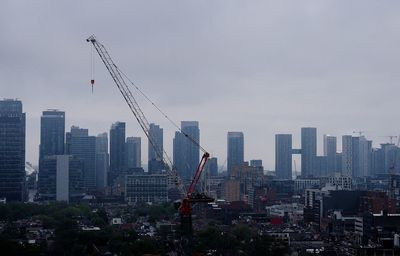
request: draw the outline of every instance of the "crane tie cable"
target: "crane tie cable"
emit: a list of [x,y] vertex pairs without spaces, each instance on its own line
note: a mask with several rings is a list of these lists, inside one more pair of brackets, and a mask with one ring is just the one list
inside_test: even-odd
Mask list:
[[193,138],[188,134],[183,131],[182,130],[172,119],[168,117],[165,112],[164,112],[147,96],[131,79],[120,69],[116,66],[116,68],[131,84],[143,97],[157,109],[159,113],[165,117],[173,126],[177,129],[187,138],[194,144],[199,147],[202,151],[204,153],[208,152],[200,145],[200,143]]

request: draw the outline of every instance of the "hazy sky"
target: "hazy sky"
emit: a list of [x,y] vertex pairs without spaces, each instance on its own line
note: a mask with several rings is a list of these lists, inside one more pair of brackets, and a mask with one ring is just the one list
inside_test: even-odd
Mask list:
[[[223,164],[226,157],[226,136],[228,131],[243,131],[245,138],[245,160],[262,159],[267,170],[274,168],[274,133],[293,133],[295,146],[299,146],[301,126],[313,126],[318,128],[318,145],[322,149],[322,134],[327,133],[339,136],[361,130],[377,145],[388,140],[385,136],[400,134],[399,102],[400,60],[400,1],[348,1],[344,0],[326,1],[317,0],[313,1],[151,1],[30,1],[2,0],[0,4],[0,98],[20,98],[27,116],[27,161],[37,163],[41,112],[49,107],[66,111],[66,131],[73,125],[88,128],[91,136],[108,130],[114,121],[127,121],[127,136],[142,136],[143,161],[147,161],[147,142],[107,71],[96,55],[95,75],[96,83],[93,95],[89,87],[91,46],[84,40],[93,33],[107,47],[115,62],[126,73],[176,122],[183,120],[199,120],[202,145]],[[139,96],[137,97],[149,121],[159,124],[164,128],[164,145],[171,154],[174,128]]]

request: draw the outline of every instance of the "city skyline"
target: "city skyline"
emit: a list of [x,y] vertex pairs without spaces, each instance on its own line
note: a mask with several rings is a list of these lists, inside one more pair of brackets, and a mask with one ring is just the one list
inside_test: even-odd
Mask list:
[[[365,129],[365,135],[377,144],[389,141],[386,135],[398,135],[399,121],[395,120],[393,111],[396,107],[397,69],[400,59],[396,22],[399,18],[396,11],[400,3],[394,2],[390,5],[369,1],[353,1],[349,3],[311,1],[287,4],[283,1],[278,3],[231,3],[228,9],[222,2],[204,3],[184,3],[172,1],[168,3],[133,3],[125,2],[112,6],[112,13],[106,3],[96,3],[97,11],[91,12],[94,2],[88,1],[77,6],[63,3],[55,4],[50,2],[36,3],[10,1],[0,9],[0,28],[3,33],[0,50],[0,94],[2,98],[19,98],[23,102],[27,117],[27,161],[37,163],[41,112],[48,108],[56,108],[67,112],[66,130],[73,124],[89,128],[92,135],[107,131],[110,124],[119,121],[127,122],[127,136],[144,137],[99,59],[95,56],[96,67],[94,93],[90,87],[90,47],[84,40],[94,32],[108,47],[117,64],[174,120],[198,120],[202,128],[202,145],[223,162],[226,156],[225,133],[231,130],[242,130],[246,136],[245,159],[261,158],[266,169],[274,169],[274,134],[289,133],[299,138],[298,128],[310,126],[319,128],[318,139],[324,134],[338,136]],[[139,100],[149,120],[163,127],[165,135],[165,148],[171,153],[175,129],[140,98]],[[129,24],[130,30],[109,29],[119,28],[118,24]],[[300,142],[294,139],[293,145],[298,148]],[[74,20],[68,14],[74,12]],[[321,155],[321,143],[317,149]],[[31,47],[27,47],[27,37]],[[103,19],[107,14],[109,21]]]
[[[336,142],[336,153],[342,154],[342,136],[351,138],[362,136],[372,143],[372,148],[379,148],[381,144],[391,143],[395,145],[400,141],[399,137],[400,135],[388,136],[382,136],[383,138],[382,142],[377,142],[362,134],[360,134],[360,131],[355,131],[344,134],[336,134],[334,135],[321,132],[318,127],[297,127],[297,132],[291,133],[286,133],[293,136],[292,141],[293,150],[301,149],[301,129],[316,128],[317,156],[325,156],[324,148],[325,138],[338,138]],[[141,164],[147,168],[148,167],[147,160],[147,154],[142,153],[148,151],[148,143],[146,139],[145,143],[140,143],[141,153]],[[270,162],[266,164],[263,164],[265,170],[276,170],[276,156],[275,154],[276,146],[274,142],[272,155],[274,159]],[[246,154],[246,148],[251,148],[253,145],[247,145],[247,141],[244,142],[245,154],[244,161],[249,161],[257,157]],[[297,157],[292,156],[292,166],[293,164],[293,160],[297,160],[297,171],[301,171],[301,155],[299,152]],[[80,129],[79,125],[75,125],[67,126],[68,116],[65,119],[65,138],[67,135],[67,130],[76,128]],[[49,108],[40,113],[62,112],[61,113],[68,115],[65,111],[57,109]],[[219,166],[218,170],[225,171],[228,169],[227,165],[227,156],[226,158],[225,163],[219,163],[225,165]],[[96,136],[91,128],[85,127],[84,132],[91,136]],[[39,150],[38,152],[37,161],[29,161],[28,156],[26,161],[38,166],[39,160]],[[133,136],[126,133],[126,138],[133,137],[142,139],[144,136]],[[167,149],[168,156],[173,156],[173,149]],[[216,157],[222,161],[225,159],[219,155],[212,155],[212,157]],[[109,130],[105,130],[99,134],[106,134],[110,136]],[[108,126],[112,126],[116,123],[127,123],[122,121],[116,121]],[[283,133],[272,134],[276,140],[275,136]],[[225,157],[227,155],[226,146],[225,147]],[[171,144],[168,140],[163,143]],[[28,145],[25,151],[29,151]],[[229,132],[228,130],[225,135],[225,138]],[[263,157],[259,158],[264,162]],[[226,139],[224,144],[228,143]],[[173,141],[173,136],[170,141]],[[294,174],[294,169],[291,170]],[[129,131],[128,127],[125,128]],[[40,144],[39,142],[38,149]],[[40,135],[40,128],[39,133]]]

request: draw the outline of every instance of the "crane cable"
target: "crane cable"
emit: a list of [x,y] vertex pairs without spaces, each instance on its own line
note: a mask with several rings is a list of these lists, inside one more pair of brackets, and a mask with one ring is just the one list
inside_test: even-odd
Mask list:
[[90,79],[92,93],[93,95],[93,88],[95,80],[94,76],[95,70],[95,65],[94,56],[95,58],[94,50],[94,46],[92,43],[91,48],[91,81]]
[[115,66],[119,71],[131,84],[144,98],[156,108],[158,112],[162,115],[177,129],[187,138],[195,145],[199,147],[203,153],[204,153],[208,152],[200,145],[200,143],[193,138],[188,134],[183,131],[182,130],[177,124],[176,122],[175,122],[164,112],[144,93],[125,73],[116,66]]

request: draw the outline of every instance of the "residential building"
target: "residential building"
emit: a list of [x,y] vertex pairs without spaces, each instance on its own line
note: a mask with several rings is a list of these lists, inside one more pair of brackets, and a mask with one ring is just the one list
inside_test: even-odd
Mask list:
[[372,149],[371,147],[372,143],[366,140],[364,136],[357,137],[353,137],[349,135],[344,135],[342,138],[342,174],[353,178],[358,177],[366,177],[371,175],[372,169],[371,165],[372,161],[371,159],[372,155]]
[[353,169],[352,171],[353,163],[353,157],[352,153],[353,151],[352,140],[352,136],[350,135],[346,135],[342,136],[342,175],[346,176],[353,177]]

